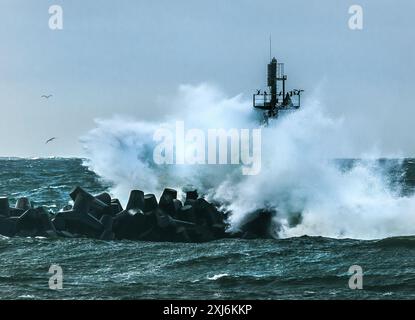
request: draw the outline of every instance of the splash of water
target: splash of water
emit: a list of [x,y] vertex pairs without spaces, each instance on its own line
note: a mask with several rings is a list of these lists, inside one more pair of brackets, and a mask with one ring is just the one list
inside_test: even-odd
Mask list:
[[[154,166],[152,154],[155,144],[152,138],[154,131],[161,126],[172,126],[176,120],[183,121],[192,128],[204,129],[215,128],[258,128],[258,115],[252,110],[250,102],[239,96],[229,98],[214,87],[204,84],[199,86],[181,86],[177,98],[169,105],[169,110],[178,110],[175,114],[161,119],[160,123],[129,120],[119,117],[107,120],[97,120],[97,127],[81,138],[88,155],[91,169],[114,184],[113,193],[124,200],[130,189],[137,188],[158,193],[164,186],[179,187],[190,183],[205,191],[209,198],[224,203],[224,207],[232,212],[230,217],[231,231],[236,230],[253,211],[266,207],[275,209],[278,213],[276,218],[277,232],[280,237],[308,235],[370,239],[415,234],[415,196],[403,196],[389,187],[386,174],[372,161],[358,161],[345,171],[335,159],[356,156],[353,143],[342,119],[334,119],[329,117],[317,99],[310,98],[304,103],[305,107],[294,113],[287,114],[272,122],[262,131],[262,172],[255,176],[243,176],[236,166],[199,165],[195,166]],[[377,158],[376,153],[372,151],[360,158]],[[296,224],[292,224],[292,217],[300,217]]]

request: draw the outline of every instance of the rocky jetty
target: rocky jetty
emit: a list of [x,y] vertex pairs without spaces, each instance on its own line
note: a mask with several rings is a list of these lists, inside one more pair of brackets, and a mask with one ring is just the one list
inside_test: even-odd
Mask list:
[[228,233],[227,214],[221,211],[214,205],[198,195],[197,190],[193,189],[186,190],[186,197],[179,201],[177,189],[165,188],[158,201],[154,194],[146,194],[140,190],[132,190],[125,209],[118,199],[114,199],[106,192],[94,196],[80,187],[75,187],[69,195],[74,205],[67,205],[58,212],[49,212],[42,207],[33,208],[28,198],[19,198],[14,207],[10,207],[9,198],[0,196],[0,234],[9,237],[41,237],[54,238],[63,237],[67,238],[84,237],[105,240],[132,240],[178,242],[204,242],[226,238],[271,238],[270,228],[272,216],[272,212],[257,212],[252,216],[251,220],[246,222],[238,233]]

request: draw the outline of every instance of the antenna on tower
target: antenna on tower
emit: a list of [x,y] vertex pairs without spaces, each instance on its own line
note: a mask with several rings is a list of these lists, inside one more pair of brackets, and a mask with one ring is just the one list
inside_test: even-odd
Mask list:
[[267,66],[267,91],[263,91],[257,90],[257,93],[253,94],[253,107],[264,111],[265,121],[269,118],[277,118],[280,111],[294,110],[299,109],[301,104],[300,97],[303,90],[296,89],[291,91],[286,92],[286,87],[287,75],[284,74],[284,64],[280,62],[279,63],[275,57],[272,57],[272,39],[270,34],[269,40],[270,48],[270,61]]

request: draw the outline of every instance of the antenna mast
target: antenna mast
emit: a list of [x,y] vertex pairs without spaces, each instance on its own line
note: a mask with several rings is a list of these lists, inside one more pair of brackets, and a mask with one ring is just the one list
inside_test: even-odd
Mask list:
[[[258,109],[264,110],[265,120],[278,117],[280,111],[296,110],[296,109],[300,108],[300,95],[304,90],[295,89],[286,93],[286,87],[287,75],[284,74],[284,63],[278,63],[276,57],[272,58],[272,37],[270,33],[269,40],[269,46],[270,62],[267,67],[267,90],[262,92],[258,89],[256,94],[253,94],[253,106]],[[278,91],[281,85],[282,91]]]

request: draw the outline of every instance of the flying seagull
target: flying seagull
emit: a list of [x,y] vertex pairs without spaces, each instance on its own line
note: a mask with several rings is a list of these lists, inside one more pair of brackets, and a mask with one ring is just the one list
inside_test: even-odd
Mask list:
[[49,139],[44,143],[47,144],[50,142],[51,142],[57,138],[55,137],[53,137]]
[[45,98],[48,99],[54,95],[50,94],[48,95],[42,95],[41,98]]

